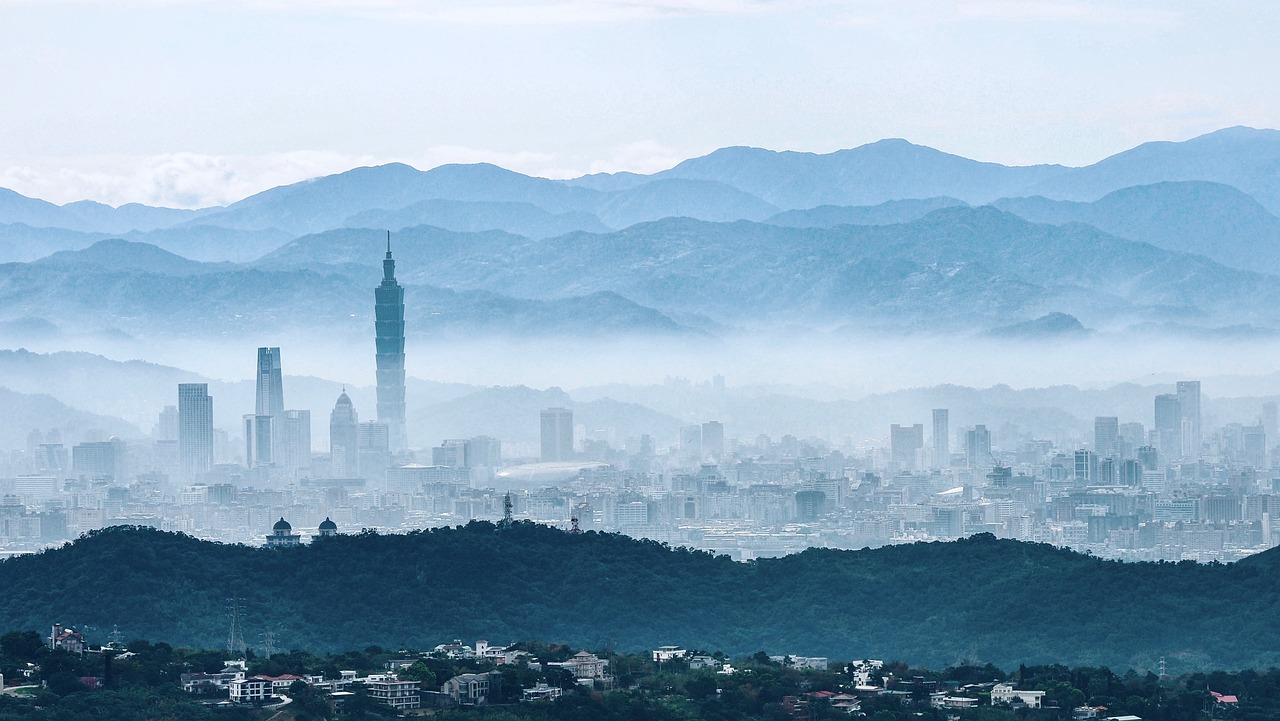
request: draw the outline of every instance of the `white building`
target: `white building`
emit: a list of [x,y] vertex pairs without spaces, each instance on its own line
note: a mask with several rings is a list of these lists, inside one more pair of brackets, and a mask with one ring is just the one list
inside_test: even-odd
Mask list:
[[1047,692],[1041,691],[1017,690],[1010,684],[1003,683],[994,685],[991,692],[991,699],[992,705],[1002,704],[1009,705],[1019,703],[1029,708],[1041,708],[1042,700]]
[[409,709],[416,709],[421,707],[421,699],[418,682],[410,680],[401,680],[394,674],[373,675],[365,679],[365,685],[371,698],[398,711]]

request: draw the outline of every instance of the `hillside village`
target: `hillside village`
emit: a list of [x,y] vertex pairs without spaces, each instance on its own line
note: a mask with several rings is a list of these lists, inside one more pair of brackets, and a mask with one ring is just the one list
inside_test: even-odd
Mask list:
[[[595,653],[558,645],[448,641],[428,650],[391,652],[377,647],[324,659],[297,651],[271,655],[242,647],[243,654],[189,651],[146,642],[91,644],[77,629],[54,624],[45,638],[31,632],[4,635],[0,664],[13,664],[15,654],[37,658],[5,669],[0,719],[8,702],[106,691],[146,668],[155,684],[223,717],[319,719],[471,713],[485,719],[486,709],[514,708],[517,715],[534,712],[558,719],[555,710],[575,702],[601,701],[618,695],[650,702],[682,698],[687,702],[731,706],[748,697],[770,719],[872,718],[876,721],[922,717],[946,720],[1016,718],[1128,721],[1183,718],[1134,694],[1123,700],[1108,694],[1110,686],[1141,687],[1179,699],[1178,686],[1152,674],[1116,676],[1106,669],[1022,668],[1012,675],[992,666],[960,666],[937,673],[879,660],[832,661],[828,658],[759,653],[740,658],[673,645],[662,646],[640,654]],[[1235,712],[1250,705],[1235,694],[1188,689],[1202,704],[1194,718],[1249,718]],[[1129,712],[1140,708],[1156,712],[1145,717]],[[1091,692],[1088,697],[1063,676]]]

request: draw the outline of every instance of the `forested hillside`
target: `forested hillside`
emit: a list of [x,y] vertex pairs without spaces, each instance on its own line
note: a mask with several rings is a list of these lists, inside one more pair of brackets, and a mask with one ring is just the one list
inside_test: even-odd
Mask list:
[[671,643],[735,653],[763,650],[809,655],[900,658],[937,667],[968,659],[1015,668],[1020,663],[1101,664],[1149,669],[1165,656],[1171,670],[1276,666],[1280,661],[1280,632],[1275,623],[1280,587],[1275,550],[1232,565],[1109,562],[1051,547],[979,536],[951,543],[916,544],[861,551],[818,550],[748,563],[610,534],[572,534],[523,522],[501,531],[491,524],[476,521],[465,526],[387,536],[361,532],[283,551],[217,544],[148,529],[113,527],[56,550],[0,562],[0,629],[44,628],[55,621],[84,628],[100,643],[115,624],[125,636],[216,647],[228,636],[228,598],[239,597],[245,636],[251,642],[270,628],[281,646],[322,650],[365,647],[427,647],[452,638],[555,639],[578,645],[641,649]]

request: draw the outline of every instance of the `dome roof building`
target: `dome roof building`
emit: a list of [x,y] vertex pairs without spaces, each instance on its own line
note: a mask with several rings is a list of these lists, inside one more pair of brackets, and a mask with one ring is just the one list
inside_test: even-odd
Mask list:
[[268,547],[283,547],[296,546],[301,544],[301,535],[292,533],[292,526],[282,517],[273,526],[273,533],[267,537],[267,543]]
[[328,516],[324,521],[320,523],[318,529],[320,537],[328,537],[338,535],[338,527]]

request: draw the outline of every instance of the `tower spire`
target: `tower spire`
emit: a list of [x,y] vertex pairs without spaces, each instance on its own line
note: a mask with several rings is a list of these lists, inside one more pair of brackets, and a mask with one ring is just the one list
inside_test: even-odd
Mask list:
[[386,231],[387,239],[387,258],[391,258],[391,234],[389,230]]

